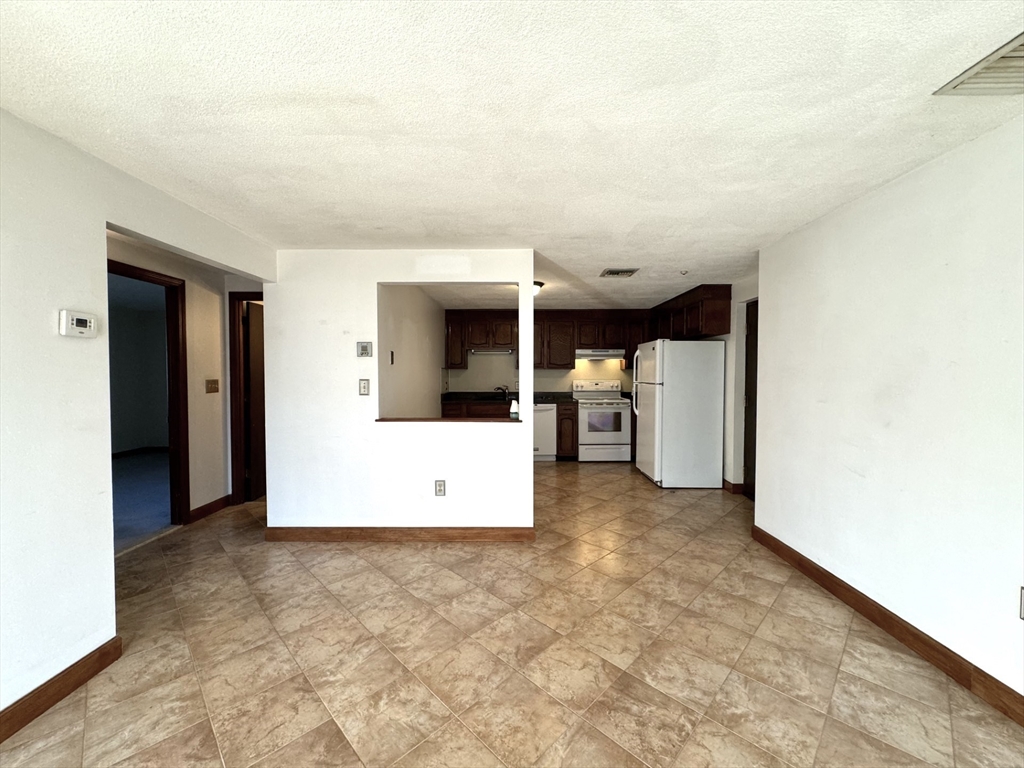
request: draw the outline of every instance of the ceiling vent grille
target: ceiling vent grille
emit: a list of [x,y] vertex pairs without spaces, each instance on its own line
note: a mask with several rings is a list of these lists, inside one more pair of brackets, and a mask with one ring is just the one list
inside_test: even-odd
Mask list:
[[639,268],[607,268],[600,273],[600,277],[617,278],[629,278],[636,274],[639,270]]
[[977,63],[936,91],[934,95],[1013,95],[1024,94],[1024,34],[1021,34]]

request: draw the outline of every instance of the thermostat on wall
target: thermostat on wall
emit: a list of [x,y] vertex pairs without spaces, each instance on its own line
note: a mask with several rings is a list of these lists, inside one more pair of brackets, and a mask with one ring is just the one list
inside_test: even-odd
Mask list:
[[60,310],[59,317],[59,331],[61,335],[94,338],[97,334],[97,319],[96,315],[70,310]]

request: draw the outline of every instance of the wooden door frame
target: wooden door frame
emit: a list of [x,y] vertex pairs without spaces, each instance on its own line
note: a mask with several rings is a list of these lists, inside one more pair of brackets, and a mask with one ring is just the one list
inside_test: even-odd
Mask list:
[[165,290],[168,381],[168,425],[171,525],[181,525],[191,522],[189,457],[188,403],[185,280],[114,260],[107,259],[107,273],[162,286]]
[[245,503],[245,453],[244,449],[245,429],[244,407],[243,310],[243,303],[249,301],[263,301],[263,291],[234,292],[228,292],[229,375],[230,405],[231,478],[230,504],[235,505]]
[[[756,423],[757,401],[757,375],[756,368],[758,347],[753,347],[753,356],[755,364],[755,371],[750,370],[749,362],[751,358],[749,321],[752,309],[756,317],[758,313],[758,298],[754,299],[744,304],[744,359],[745,363],[744,380],[744,403],[743,426],[744,441],[743,460],[743,493],[747,498],[754,500],[756,493]],[[747,470],[748,452],[755,459],[752,478],[753,482],[749,481]],[[753,445],[749,445],[748,420],[753,421],[753,435],[755,439]],[[748,402],[748,395],[752,390],[754,395],[753,403]],[[755,335],[759,332],[759,322],[757,322],[758,330]]]

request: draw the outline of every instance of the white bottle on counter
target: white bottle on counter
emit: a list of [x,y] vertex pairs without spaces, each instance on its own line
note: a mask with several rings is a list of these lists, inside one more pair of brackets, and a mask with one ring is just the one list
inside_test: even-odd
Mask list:
[[510,419],[515,420],[519,420],[519,406],[517,400],[513,399],[510,405]]

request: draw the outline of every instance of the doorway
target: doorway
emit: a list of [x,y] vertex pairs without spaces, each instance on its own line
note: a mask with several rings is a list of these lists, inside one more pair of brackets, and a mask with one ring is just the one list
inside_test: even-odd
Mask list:
[[743,491],[744,495],[753,500],[755,496],[756,452],[757,373],[758,315],[758,302],[754,300],[746,305],[745,367],[744,408]]
[[230,292],[228,296],[231,416],[231,469],[232,481],[231,504],[239,504],[259,499],[266,495],[266,454],[263,296],[262,292]]
[[110,366],[112,465],[115,553],[136,545],[172,525],[180,525],[187,521],[189,502],[187,403],[185,344],[185,286],[183,280],[108,259],[108,335]]

